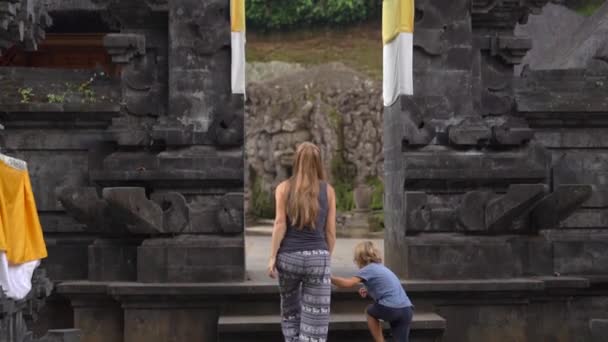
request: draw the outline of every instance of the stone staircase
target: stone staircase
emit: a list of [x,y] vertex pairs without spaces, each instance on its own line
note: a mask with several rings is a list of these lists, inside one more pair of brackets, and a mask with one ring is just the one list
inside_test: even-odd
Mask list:
[[[263,315],[253,316],[224,316],[220,317],[218,329],[220,342],[263,342],[282,341],[280,315]],[[372,340],[367,328],[367,323],[364,314],[333,314],[331,318],[330,329],[328,340],[338,342],[368,342]],[[419,313],[414,315],[410,337],[411,342],[440,342],[447,322],[442,317],[433,313]],[[386,341],[393,341],[390,337],[390,329],[385,324],[385,331]]]
[[[222,312],[218,324],[219,342],[278,342],[282,341],[279,310],[278,296],[271,299],[263,301],[236,303]],[[360,299],[357,294],[341,291],[335,291],[332,297],[332,310],[328,340],[332,342],[368,342],[372,340],[371,336],[368,332],[364,309],[370,303],[366,300]],[[441,342],[446,326],[446,320],[438,314],[421,310],[415,312],[410,335],[410,342]],[[386,342],[391,341],[389,326],[385,325]]]

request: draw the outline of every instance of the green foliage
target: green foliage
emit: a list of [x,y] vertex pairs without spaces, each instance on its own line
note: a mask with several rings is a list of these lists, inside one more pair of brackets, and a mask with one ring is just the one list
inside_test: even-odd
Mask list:
[[253,215],[258,218],[270,219],[274,218],[275,210],[275,204],[271,194],[264,190],[262,186],[262,182],[260,178],[256,177],[253,183],[251,195],[251,210]]
[[355,177],[353,168],[346,162],[341,153],[341,150],[339,150],[331,163],[331,172],[334,185],[333,183],[336,195],[336,206],[338,211],[350,211],[355,207],[353,191],[354,191],[354,185],[353,181]]
[[377,177],[371,177],[367,179],[367,184],[373,188],[371,207],[372,210],[383,210],[384,185],[382,181]]
[[606,0],[584,0],[580,1],[577,1],[574,5],[574,9],[580,14],[586,16],[590,16],[594,14],[603,4]]
[[378,1],[368,0],[291,0],[287,1],[283,0],[246,0],[246,14],[249,25],[254,28],[263,29],[292,28],[316,24],[340,25],[349,23],[360,22],[378,13],[381,5]]
[[34,95],[33,93],[33,89],[31,88],[19,88],[18,91],[20,95],[21,99],[20,103],[29,103]]
[[50,93],[52,94],[47,94],[47,99],[48,103],[64,103],[65,99],[65,95],[60,95],[54,94]]
[[355,207],[353,191],[353,187],[352,185],[342,181],[340,181],[333,184],[336,196],[336,207],[337,211],[343,212],[352,211]]

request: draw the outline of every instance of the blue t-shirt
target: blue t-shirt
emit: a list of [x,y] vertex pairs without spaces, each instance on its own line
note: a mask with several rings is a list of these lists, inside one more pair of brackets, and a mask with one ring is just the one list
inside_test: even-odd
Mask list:
[[402,308],[412,306],[412,303],[406,294],[398,277],[389,269],[382,264],[378,263],[371,263],[360,269],[356,276],[362,280],[366,287],[369,295],[376,303],[393,308]]

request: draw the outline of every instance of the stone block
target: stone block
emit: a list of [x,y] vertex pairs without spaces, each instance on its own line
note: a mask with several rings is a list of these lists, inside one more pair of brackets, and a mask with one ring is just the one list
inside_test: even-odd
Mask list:
[[123,310],[119,303],[103,296],[98,296],[92,293],[87,293],[85,296],[77,297],[71,301],[74,308],[74,327],[78,329],[82,332],[81,342],[124,342],[123,333],[125,325]]
[[512,120],[510,121],[498,126],[492,127],[492,132],[493,138],[496,143],[501,146],[519,146],[524,145],[529,142],[534,138],[534,132],[525,122],[521,122]]
[[461,203],[457,210],[458,219],[460,224],[463,226],[466,231],[474,231],[479,232],[486,231],[485,213],[485,209],[490,199],[494,196],[491,192],[483,191],[473,191],[465,194],[462,199]]
[[187,228],[190,223],[190,209],[183,195],[176,192],[159,192],[151,194],[151,199],[159,205],[163,211],[163,228],[165,233],[181,233]]
[[70,280],[83,280],[88,278],[88,246],[93,243],[93,238],[84,238],[64,236],[60,238],[54,237],[47,237],[45,240],[49,257],[43,260],[43,264],[49,276],[53,281]]
[[149,283],[154,282],[206,282],[243,281],[245,276],[244,236],[195,236],[182,235],[172,239],[155,239],[145,240],[138,250],[138,281]]
[[559,222],[567,218],[592,196],[592,185],[559,185],[555,190],[540,201],[534,208],[531,213],[533,228],[538,230],[558,227]]
[[140,240],[116,239],[97,239],[88,249],[88,279],[91,281],[135,281],[137,278],[137,247],[141,242]]
[[504,195],[490,200],[485,210],[485,220],[488,231],[494,233],[504,233],[512,227],[514,221],[523,217],[526,213],[530,211],[532,205],[534,204],[544,196],[547,190],[546,184],[519,184],[510,186],[508,192]]
[[233,233],[240,233],[244,232],[244,198],[243,193],[227,193],[222,199],[220,208],[217,214],[218,215],[217,219],[223,233]]
[[603,275],[608,274],[608,240],[589,234],[587,237],[580,240],[556,241],[553,243],[554,257],[554,267],[555,271],[563,275]]
[[163,213],[160,206],[147,198],[146,193],[144,188],[128,187],[118,187],[114,188],[107,188],[103,189],[103,197],[108,206],[108,211],[115,220],[124,222],[132,233],[139,234],[156,234],[163,233]]
[[492,137],[492,132],[488,126],[483,122],[479,120],[464,120],[460,124],[452,126],[448,128],[450,143],[459,146],[473,146],[487,144]]
[[608,336],[608,319],[591,319],[589,322],[589,327],[591,334],[592,340],[589,342],[604,342]]
[[105,36],[102,43],[112,57],[112,62],[120,64],[125,64],[130,62],[132,58],[145,54],[146,46],[145,36],[140,34],[111,33]]
[[[521,244],[517,244],[522,238],[509,236],[499,237],[476,237],[440,234],[426,234],[413,237],[408,237],[404,240],[404,244],[399,247],[406,251],[407,257],[400,260],[389,260],[389,267],[394,267],[398,270],[405,270],[401,277],[411,279],[432,279],[436,280],[473,278],[478,279],[505,278],[522,276],[525,268],[523,257],[527,252],[521,248]],[[405,263],[405,265],[393,264],[395,263]]]
[[216,341],[218,336],[217,325],[219,313],[217,308],[209,307],[208,308],[166,307],[158,307],[160,308],[148,307],[130,307],[125,310],[125,326],[129,328],[124,331],[124,342],[147,342],[152,341],[161,342],[184,341]]
[[81,334],[80,330],[76,329],[57,329],[55,330],[49,330],[45,336],[35,341],[37,342],[81,342]]

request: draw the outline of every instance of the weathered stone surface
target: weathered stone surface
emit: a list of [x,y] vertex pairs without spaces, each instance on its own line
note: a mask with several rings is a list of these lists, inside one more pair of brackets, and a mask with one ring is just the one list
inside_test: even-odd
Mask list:
[[176,192],[169,192],[165,193],[153,193],[150,198],[161,207],[163,211],[163,230],[167,233],[180,233],[184,231],[190,222],[190,209],[183,195]]
[[222,198],[220,210],[218,212],[218,221],[222,231],[225,233],[242,233],[244,230],[244,198],[242,193],[228,193]]
[[129,231],[135,234],[158,234],[163,232],[163,214],[160,206],[147,198],[144,188],[132,188],[123,187],[119,188],[107,188],[103,189],[103,198],[107,203],[109,212],[116,220],[123,221],[127,226]]
[[505,195],[490,200],[485,210],[485,220],[487,229],[493,233],[499,233],[504,232],[512,225],[514,221],[520,218],[525,214],[531,210],[530,206],[544,196],[547,191],[547,187],[542,184],[520,184],[516,185],[511,185]]
[[587,67],[594,58],[598,50],[602,48],[605,38],[608,33],[608,4],[604,4],[593,16],[581,23],[573,34],[567,35],[567,40],[560,40],[547,51],[545,59],[540,67],[543,69],[560,69],[583,68]]
[[592,319],[589,323],[589,328],[591,332],[591,338],[592,338],[591,342],[600,342],[605,340],[606,336],[608,336],[608,319]]
[[95,188],[91,187],[82,187],[78,188],[63,188],[57,189],[57,196],[62,205],[71,215],[74,218],[78,221],[94,227],[99,225],[103,226],[107,204],[104,200],[100,198]]
[[145,240],[138,250],[138,281],[147,283],[154,282],[210,282],[233,281],[243,281],[245,274],[245,257],[243,245],[243,236],[228,237],[216,235],[204,236],[195,236],[181,235],[172,239],[155,239]]
[[495,142],[501,146],[519,146],[524,145],[529,142],[534,138],[534,132],[527,124],[527,123],[520,120],[515,120],[513,119],[496,126],[492,127],[492,134]]
[[137,239],[132,240],[110,239],[103,240],[99,239],[88,247],[88,279],[91,281],[135,281],[137,277],[137,248],[141,241]]
[[35,342],[81,342],[81,334],[80,330],[76,329],[63,329],[61,330],[51,330],[44,336],[39,339],[36,339]]
[[464,120],[459,124],[448,128],[450,142],[455,145],[460,146],[474,146],[487,144],[490,140],[492,136],[492,130],[483,122],[477,121],[473,120]]
[[608,241],[604,238],[599,238],[588,235],[579,240],[569,240],[557,241],[553,243],[555,272],[565,275],[600,275],[608,273]]
[[220,112],[230,99],[230,78],[225,76],[229,74],[230,66],[230,50],[224,48],[230,45],[229,2],[216,0],[204,2],[200,2],[189,0],[177,0],[169,3],[169,113],[186,124],[192,124],[195,131],[207,131],[216,113]]
[[125,64],[130,62],[130,60],[136,56],[144,55],[146,49],[145,40],[145,36],[136,34],[109,34],[104,37],[103,43],[108,52],[112,57],[112,62],[119,64]]
[[400,253],[407,253],[407,258],[402,258],[402,262],[406,263],[401,269],[406,272],[398,274],[404,278],[417,279],[452,279],[475,278],[480,279],[516,277],[522,274],[524,266],[520,257],[521,250],[514,248],[511,237],[469,237],[447,236],[440,234],[428,234],[423,236],[409,237],[405,240],[405,251]]
[[525,115],[529,122],[533,119],[536,127],[543,123],[540,119],[545,119],[546,123],[553,126],[557,124],[567,127],[573,125],[579,125],[585,122],[592,122],[604,116],[596,116],[592,114],[608,112],[608,100],[604,95],[608,88],[608,74],[601,74],[595,75],[581,69],[572,69],[568,70],[553,70],[529,71],[521,78],[515,80],[515,94],[518,111]]
[[465,194],[458,209],[458,218],[460,223],[464,226],[467,231],[476,231],[481,232],[486,230],[485,213],[485,209],[489,201],[493,196],[493,194],[486,191],[473,191]]
[[541,200],[534,208],[531,213],[532,223],[536,229],[545,229],[556,228],[562,220],[570,216],[575,211],[585,202],[591,197],[593,189],[591,185],[559,185],[553,192]]
[[[528,65],[533,69],[543,69],[549,55],[553,52],[551,48],[559,43],[563,43],[573,38],[572,36],[579,26],[584,22],[585,18],[573,10],[559,4],[550,3],[545,6],[540,14],[530,16],[528,21],[523,25],[517,25],[514,32],[518,36],[528,36],[532,41],[532,49],[527,53],[522,62],[523,65]],[[522,69],[521,67],[515,66],[515,74],[519,75]],[[553,34],[560,31],[559,35]]]

